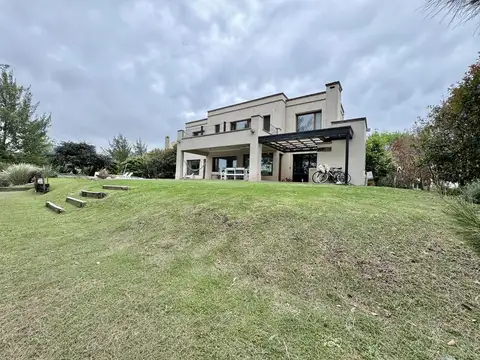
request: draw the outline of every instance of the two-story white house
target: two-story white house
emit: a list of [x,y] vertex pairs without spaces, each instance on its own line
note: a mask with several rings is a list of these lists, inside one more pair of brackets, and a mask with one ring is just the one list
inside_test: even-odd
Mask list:
[[326,91],[288,99],[284,92],[208,111],[207,118],[185,123],[185,129],[178,131],[177,146],[176,179],[190,178],[209,179],[219,179],[224,168],[249,168],[248,180],[253,181],[267,180],[274,181],[311,181],[311,168],[315,168],[318,164],[327,164],[331,166],[340,167],[351,176],[351,183],[355,185],[365,185],[365,147],[367,127],[366,118],[344,119],[344,111],[341,101],[342,87],[339,81],[326,84]]

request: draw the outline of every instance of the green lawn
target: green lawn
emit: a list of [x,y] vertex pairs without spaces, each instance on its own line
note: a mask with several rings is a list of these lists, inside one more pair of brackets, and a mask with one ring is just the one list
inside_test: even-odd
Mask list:
[[[443,201],[428,193],[403,190],[280,183],[216,182],[194,181],[114,181],[132,187],[131,191],[109,191],[109,196],[102,200],[88,199],[86,208],[78,209],[64,202],[67,195],[76,195],[82,189],[101,189],[103,182],[57,179],[51,181],[52,193],[37,195],[32,192],[0,193],[0,359],[421,359],[477,359],[480,352],[480,259],[455,236],[442,209]],[[44,207],[46,199],[65,207],[66,213],[56,214]]]

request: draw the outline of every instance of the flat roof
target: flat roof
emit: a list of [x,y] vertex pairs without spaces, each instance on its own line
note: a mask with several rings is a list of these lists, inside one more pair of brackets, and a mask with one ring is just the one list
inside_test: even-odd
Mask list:
[[295,132],[273,135],[259,136],[259,143],[260,143],[282,152],[286,153],[293,152],[298,152],[317,151],[325,145],[337,140],[343,140],[347,138],[351,139],[353,136],[353,130],[351,126],[343,126],[300,132]]

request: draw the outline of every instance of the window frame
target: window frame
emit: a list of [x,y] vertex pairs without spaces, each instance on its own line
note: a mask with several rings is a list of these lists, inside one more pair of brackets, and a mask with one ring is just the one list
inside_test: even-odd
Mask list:
[[[274,168],[273,164],[274,160],[274,154],[273,152],[269,152],[267,153],[262,153],[262,163],[263,163],[263,158],[267,156],[272,158],[271,159],[271,170],[267,172],[262,169],[263,165],[263,164],[261,164],[261,176],[273,176]],[[244,168],[249,168],[250,153],[245,153],[247,154],[243,154],[243,162]]]
[[[300,116],[311,115],[313,115],[313,129],[309,130],[304,130],[307,131],[318,130],[324,128],[322,127],[323,123],[322,125],[323,116],[321,108],[320,110],[308,111],[309,112],[297,113],[296,116],[296,128],[295,126],[296,132],[300,132],[298,129],[298,121]],[[316,128],[316,124],[317,114],[320,114],[320,127],[318,128]]]
[[[242,119],[244,120],[239,120],[231,122],[230,123],[230,130],[232,131],[236,131],[241,130],[250,129],[251,125],[251,119]],[[242,122],[246,122],[247,126],[246,127],[241,129],[237,129],[237,124]]]
[[[263,130],[268,132],[270,131],[271,123],[271,115],[264,115],[263,118]],[[268,120],[268,125],[270,126],[266,127],[265,125],[265,122],[267,118]]]
[[215,133],[220,133],[220,124],[215,124]]

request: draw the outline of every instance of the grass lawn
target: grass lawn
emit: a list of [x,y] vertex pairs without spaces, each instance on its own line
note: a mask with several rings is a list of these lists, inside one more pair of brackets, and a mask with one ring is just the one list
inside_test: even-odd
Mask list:
[[[442,201],[431,194],[406,190],[279,183],[181,181],[114,181],[132,187],[131,191],[110,191],[104,200],[88,199],[86,208],[78,209],[64,202],[67,195],[76,195],[82,189],[100,190],[103,182],[55,178],[50,183],[53,191],[43,196],[31,192],[0,192],[0,359],[431,359],[478,359],[480,352],[480,262],[478,257],[452,233],[449,220],[442,211]],[[57,214],[45,208],[45,199],[65,207],[66,213]]]

